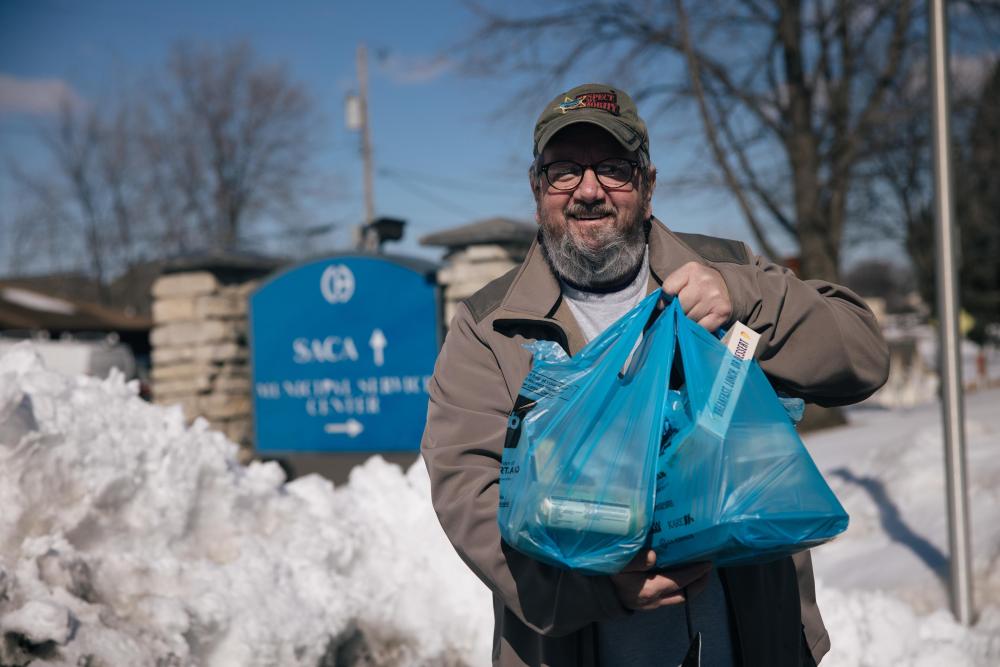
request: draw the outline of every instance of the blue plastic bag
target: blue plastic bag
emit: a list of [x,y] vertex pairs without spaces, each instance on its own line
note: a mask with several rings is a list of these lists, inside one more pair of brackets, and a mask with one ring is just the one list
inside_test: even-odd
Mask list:
[[668,435],[658,457],[654,520],[651,530],[651,543],[657,554],[657,568],[705,559],[721,566],[761,562],[806,549],[831,539],[847,528],[848,517],[801,442],[792,422],[801,403],[780,401],[755,360],[738,360],[712,335],[686,317],[675,300],[666,313],[674,320],[684,380],[683,388],[669,393],[671,404],[664,430]]
[[667,383],[675,349],[674,318],[656,314],[659,291],[649,296],[570,359],[556,343],[541,341],[527,345],[534,355],[533,368],[525,380],[509,419],[501,469],[498,521],[503,539],[513,547],[543,562],[592,573],[616,573],[645,545],[652,521],[655,471],[666,407]]

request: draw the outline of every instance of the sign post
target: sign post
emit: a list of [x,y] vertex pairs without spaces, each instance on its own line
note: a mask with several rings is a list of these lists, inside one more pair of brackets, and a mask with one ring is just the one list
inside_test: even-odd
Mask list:
[[966,466],[963,389],[961,376],[958,283],[954,258],[958,252],[955,241],[951,164],[947,16],[944,0],[935,0],[929,4],[932,98],[934,129],[935,226],[938,310],[940,321],[941,390],[945,449],[945,469],[949,522],[950,586],[952,611],[959,623],[968,626],[972,624],[974,612]]
[[256,447],[259,454],[276,455],[300,452],[385,452],[418,450],[426,416],[428,384],[438,349],[437,295],[430,263],[362,255],[343,255],[303,264],[274,277],[250,296],[250,325]]

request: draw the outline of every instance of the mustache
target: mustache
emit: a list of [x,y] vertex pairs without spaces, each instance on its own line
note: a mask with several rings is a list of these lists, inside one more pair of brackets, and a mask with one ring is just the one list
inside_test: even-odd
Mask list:
[[605,203],[598,203],[591,205],[577,203],[568,206],[563,213],[567,216],[574,217],[594,217],[615,216],[617,212],[615,208]]

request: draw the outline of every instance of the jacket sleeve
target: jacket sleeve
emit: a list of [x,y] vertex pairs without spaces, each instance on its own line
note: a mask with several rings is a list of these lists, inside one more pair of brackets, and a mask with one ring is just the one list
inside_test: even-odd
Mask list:
[[720,263],[715,265],[725,279],[733,305],[733,319],[743,322],[762,335],[756,355],[762,368],[776,386],[790,394],[824,406],[844,405],[861,401],[872,394],[887,381],[889,366],[888,348],[873,314],[858,296],[846,288],[820,280],[800,280],[788,269],[749,254],[754,259],[750,264]]
[[593,622],[629,613],[619,602],[609,577],[584,575],[548,566],[517,552],[501,541],[497,519],[500,462],[508,415],[513,405],[494,353],[478,333],[467,308],[461,304],[438,358],[429,389],[428,417],[421,448],[430,479],[433,504],[442,527],[462,559],[510,610],[537,633],[554,636],[567,634]]

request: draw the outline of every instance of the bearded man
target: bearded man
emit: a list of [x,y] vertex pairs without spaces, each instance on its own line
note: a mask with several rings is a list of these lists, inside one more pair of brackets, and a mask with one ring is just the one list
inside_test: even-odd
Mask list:
[[616,576],[594,576],[548,566],[516,551],[501,540],[496,517],[501,456],[508,416],[532,362],[524,343],[541,338],[558,342],[571,356],[655,289],[679,299],[686,315],[710,331],[741,321],[762,334],[755,355],[773,385],[790,395],[829,407],[866,399],[887,380],[889,352],[871,312],[857,296],[842,287],[824,281],[801,281],[790,271],[752,254],[744,243],[695,234],[673,233],[651,214],[656,171],[650,160],[648,131],[629,95],[606,84],[586,84],[559,95],[543,109],[534,129],[534,159],[528,173],[540,232],[522,264],[464,301],[457,310],[437,362],[431,384],[427,424],[421,448],[430,475],[433,502],[443,529],[464,561],[493,592],[495,619],[493,662],[498,665],[678,665],[685,660],[692,630],[702,634],[701,665],[816,665],[831,645],[816,605],[809,552],[759,565],[715,569],[707,562],[654,571],[655,553],[642,552]]

